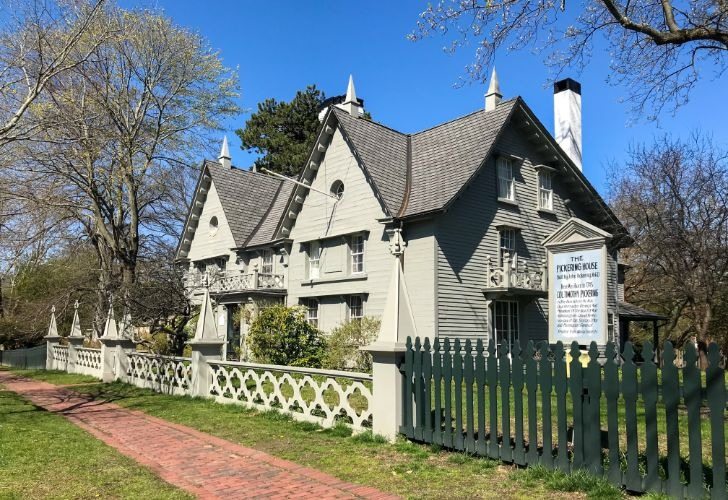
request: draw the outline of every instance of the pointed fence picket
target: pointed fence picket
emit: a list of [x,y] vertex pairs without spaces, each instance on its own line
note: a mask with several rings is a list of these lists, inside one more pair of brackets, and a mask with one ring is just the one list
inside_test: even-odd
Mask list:
[[593,342],[588,350],[588,360],[584,364],[582,348],[574,342],[568,352],[560,342],[555,345],[528,343],[522,351],[518,345],[509,353],[507,345],[446,339],[421,342],[419,338],[407,340],[403,373],[403,420],[400,431],[411,439],[521,465],[539,465],[570,472],[581,468],[605,477],[613,484],[634,492],[655,491],[678,497],[726,499],[726,382],[724,364],[716,344],[709,345],[704,380],[697,366],[697,354],[693,345],[685,347],[682,367],[675,366],[675,349],[668,341],[663,347],[659,366],[656,362],[656,349],[648,342],[643,345],[639,363],[633,345],[627,342],[621,355],[612,342],[601,352]]

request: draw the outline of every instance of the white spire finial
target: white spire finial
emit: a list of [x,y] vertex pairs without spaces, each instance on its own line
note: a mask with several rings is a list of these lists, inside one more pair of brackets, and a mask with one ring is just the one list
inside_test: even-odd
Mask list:
[[490,111],[494,109],[500,103],[502,98],[502,94],[500,88],[498,77],[496,70],[495,65],[492,71],[488,89],[485,98],[485,110]]
[[355,88],[353,78],[353,77],[350,73],[344,104],[352,103],[356,104],[357,100]]
[[352,116],[357,117],[361,117],[364,113],[363,107],[360,106],[359,100],[356,95],[356,92],[352,75],[350,74],[346,94],[343,103],[335,105],[339,108],[347,112]]
[[51,308],[51,317],[48,330],[47,337],[51,338],[58,337],[56,317],[55,316],[55,306],[54,304]]
[[219,163],[226,168],[231,168],[231,158],[228,145],[227,136],[224,136],[220,153],[218,159]]

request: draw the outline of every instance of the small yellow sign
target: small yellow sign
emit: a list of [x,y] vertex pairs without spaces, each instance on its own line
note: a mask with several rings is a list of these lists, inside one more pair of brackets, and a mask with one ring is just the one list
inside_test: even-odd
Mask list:
[[[590,357],[587,350],[580,350],[581,353],[579,359],[581,363],[582,367],[586,368],[590,360]],[[570,377],[570,367],[572,359],[573,359],[571,355],[570,351],[567,351],[566,356],[566,363],[567,377]]]

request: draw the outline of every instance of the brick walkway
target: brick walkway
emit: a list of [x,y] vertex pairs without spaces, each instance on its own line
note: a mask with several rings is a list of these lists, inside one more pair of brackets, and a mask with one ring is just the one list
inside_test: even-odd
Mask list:
[[5,371],[0,371],[0,383],[9,390],[18,393],[37,406],[62,415],[97,438],[153,471],[164,480],[201,498],[327,498],[395,498],[376,489],[344,482],[328,474],[208,435],[185,426],[175,424],[135,411],[122,408],[112,403],[84,398],[78,394],[51,384],[22,378]]

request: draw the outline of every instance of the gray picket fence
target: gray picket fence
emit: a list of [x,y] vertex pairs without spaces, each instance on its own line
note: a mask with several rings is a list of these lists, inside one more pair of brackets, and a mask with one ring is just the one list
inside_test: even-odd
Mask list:
[[609,343],[603,356],[593,343],[585,360],[579,345],[573,344],[568,354],[563,344],[534,346],[531,341],[523,351],[509,353],[506,346],[456,341],[421,342],[418,337],[414,343],[408,338],[404,366],[403,419],[400,431],[410,439],[489,457],[518,465],[539,465],[568,472],[582,468],[607,478],[615,485],[634,492],[657,491],[674,497],[726,499],[726,381],[717,344],[708,347],[709,366],[705,372],[698,371],[696,349],[688,344],[682,369],[676,366],[673,346],[665,343],[663,369],[655,364],[653,346],[645,342],[641,363],[636,363],[632,345],[628,342],[620,356],[614,344]]
[[14,368],[27,369],[46,369],[46,361],[47,349],[45,345],[35,347],[11,350],[0,350],[0,366],[6,366]]

